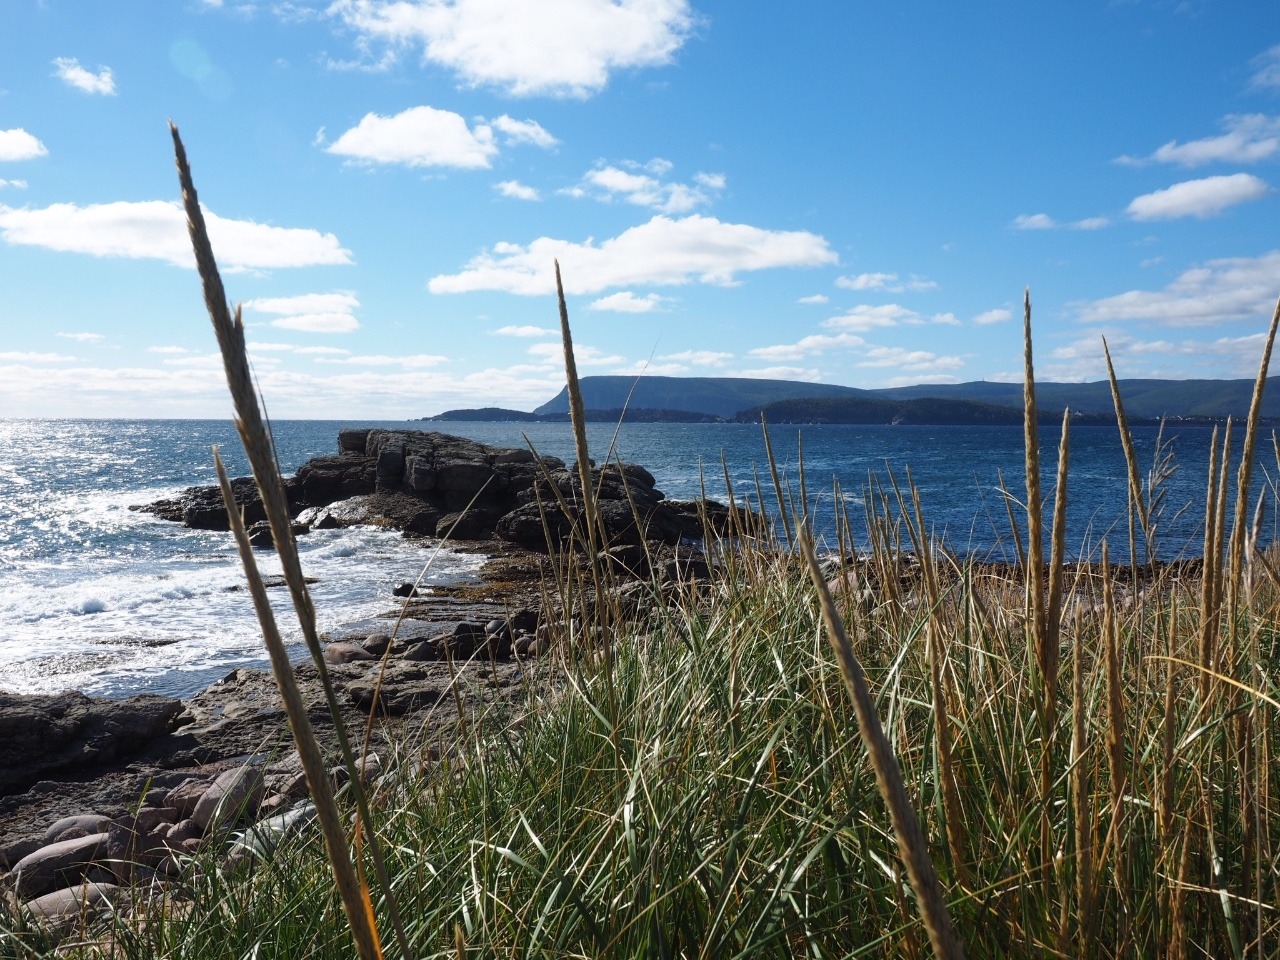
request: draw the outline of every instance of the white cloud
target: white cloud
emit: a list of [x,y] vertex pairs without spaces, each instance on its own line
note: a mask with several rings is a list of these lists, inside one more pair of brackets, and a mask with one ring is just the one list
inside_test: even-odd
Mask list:
[[772,231],[748,225],[726,223],[712,217],[697,215],[677,219],[659,216],[598,244],[591,240],[581,244],[541,236],[527,245],[502,242],[470,261],[461,273],[432,277],[427,287],[436,294],[494,290],[539,297],[555,291],[553,262],[559,259],[567,292],[593,295],[608,288],[644,285],[676,285],[688,283],[731,284],[741,272],[783,267],[817,266],[836,263],[837,257],[823,237],[804,231]]
[[934,315],[930,318],[931,322],[944,325],[956,326],[960,326],[961,322],[957,316],[951,312],[945,312]]
[[307,294],[289,297],[259,298],[247,301],[244,305],[245,309],[274,314],[292,314],[326,312],[351,312],[360,305],[356,295],[346,292],[336,292],[323,294]]
[[1091,231],[1105,228],[1109,226],[1111,222],[1109,218],[1104,216],[1090,217],[1063,224],[1043,212],[1031,215],[1021,215],[1015,218],[1010,224],[1013,229],[1024,231],[1040,231],[1055,230],[1065,226],[1075,230]]
[[353,312],[359,305],[359,301],[353,294],[344,292],[309,294],[290,297],[262,298],[246,301],[243,306],[244,310],[278,316],[270,323],[275,328],[311,333],[349,333],[359,329],[359,323]]
[[1054,219],[1045,213],[1038,213],[1030,215],[1018,215],[1012,222],[1012,228],[1019,230],[1047,230],[1056,228],[1058,225]]
[[673,363],[704,367],[721,367],[735,355],[731,353],[703,350],[689,350],[661,356],[656,359]]
[[883,287],[890,281],[896,281],[898,274],[890,273],[863,273],[853,277],[843,276],[838,277],[835,282],[836,286],[844,289],[857,290],[879,289]]
[[810,305],[821,305],[829,303],[829,297],[822,294],[817,294],[799,298],[797,302],[801,304]]
[[490,122],[490,126],[504,134],[507,145],[530,144],[545,149],[550,149],[560,142],[539,124],[532,120],[518,121],[507,115],[503,115]]
[[62,338],[80,342],[91,343],[100,342],[105,339],[105,335],[97,333],[85,332],[59,332],[55,335]]
[[864,332],[877,328],[893,327],[903,323],[920,323],[920,314],[896,304],[889,304],[876,306],[863,304],[854,307],[842,314],[824,321],[822,326],[826,328],[854,332]]
[[296,348],[295,352],[300,355],[307,355],[320,357],[327,356],[335,356],[350,355],[352,351],[341,348],[325,346],[312,346]]
[[536,189],[514,180],[498,182],[494,187],[505,197],[527,201],[537,201],[541,199]]
[[271,325],[276,328],[309,333],[351,333],[359,328],[359,321],[351,314],[339,313],[317,313],[315,314],[299,314],[287,316],[271,321]]
[[108,67],[100,67],[96,74],[81,66],[76,58],[67,58],[59,57],[53,61],[56,75],[69,85],[85,93],[110,96],[117,94],[113,71]]
[[260,352],[294,352],[295,348],[293,344],[277,342],[265,342],[253,341],[246,344],[249,350]]
[[[159,259],[182,267],[195,267],[183,208],[175,201],[118,202],[80,206],[66,202],[39,209],[17,209],[0,205],[0,238],[13,245],[36,246],[58,251],[141,259]],[[248,221],[222,218],[205,208],[204,213],[211,243],[220,266],[228,272],[321,265],[351,264],[351,256],[334,235],[303,228],[284,228]]]
[[1087,303],[1080,307],[1079,318],[1087,322],[1149,321],[1168,326],[1205,326],[1234,321],[1265,321],[1270,317],[1277,295],[1277,279],[1280,275],[1280,251],[1273,251],[1256,258],[1228,258],[1212,260],[1203,265],[1188,269],[1162,290],[1150,291],[1133,290]]
[[6,179],[0,178],[0,188],[11,187],[15,189],[27,189],[29,183],[25,180],[15,179]]
[[593,301],[589,306],[594,310],[628,313],[647,313],[661,308],[663,303],[668,302],[670,298],[661,296],[655,293],[650,293],[642,297],[637,297],[632,291],[622,291]]
[[846,349],[865,346],[866,342],[862,337],[852,334],[842,333],[834,335],[824,335],[820,334],[807,336],[792,344],[783,344],[750,349],[747,356],[760,359],[775,361],[797,361],[810,356],[820,355],[835,349]]
[[1259,199],[1270,192],[1270,187],[1262,180],[1250,174],[1238,173],[1181,182],[1167,188],[1137,197],[1128,205],[1127,212],[1131,218],[1140,221],[1179,218],[1189,216],[1206,218],[1217,215],[1230,206]]
[[901,279],[897,273],[871,272],[852,276],[841,276],[836,279],[835,285],[840,288],[858,291],[869,290],[880,290],[893,293],[936,289],[937,283],[915,275],[905,280]]
[[935,373],[943,371],[961,369],[964,365],[963,358],[956,356],[940,356],[929,351],[915,350],[896,347],[871,347],[865,351],[863,360],[857,362],[856,366],[871,368],[885,368],[894,367],[914,373]]
[[453,69],[469,85],[495,86],[516,95],[588,96],[604,88],[613,70],[667,65],[692,31],[696,21],[687,0],[542,0],[538,3],[497,3],[492,0],[337,0],[328,9],[359,34],[362,44],[385,43],[393,50],[420,45],[425,60]]
[[657,363],[647,360],[638,360],[624,366],[616,367],[608,372],[613,375],[624,376],[678,376],[688,373],[690,368],[686,364],[676,363]]
[[448,361],[448,357],[438,355],[418,354],[416,355],[353,355],[340,358],[318,358],[316,363],[351,365],[369,367],[389,367],[398,366],[408,369],[419,369],[437,366]]
[[0,351],[0,361],[24,363],[33,362],[72,362],[79,359],[73,356],[62,355],[54,353],[22,352],[18,351]]
[[523,338],[536,338],[552,336],[556,332],[533,325],[523,325],[521,326],[504,326],[494,331],[495,335]]
[[1280,44],[1272,47],[1252,60],[1251,65],[1255,71],[1251,78],[1251,86],[1255,88],[1265,88],[1280,89]]
[[[626,358],[615,354],[606,354],[595,346],[574,344],[575,363],[579,366],[597,366],[626,364]],[[539,358],[545,363],[558,365],[563,363],[563,346],[559,343],[543,343],[530,346],[527,351],[529,355]]]
[[[411,368],[383,366],[371,377],[369,367],[307,364],[305,372],[271,364],[266,356],[256,364],[257,379],[275,417],[402,419],[455,407],[474,406],[476,396],[486,396],[496,405],[520,409],[532,408],[563,387],[563,368],[553,363],[482,369],[468,374],[454,374],[448,365]],[[75,416],[87,409],[109,408],[122,416],[153,417],[160,403],[170,416],[229,417],[231,413],[221,361],[214,353],[185,365],[161,364],[106,368],[62,361],[0,361],[0,408],[16,416]]]
[[490,128],[479,124],[473,132],[460,114],[419,105],[390,117],[368,112],[355,127],[346,131],[333,143],[326,148],[326,152],[348,158],[352,162],[368,164],[398,164],[411,167],[441,166],[466,169],[487,168],[498,150]]
[[989,325],[1006,322],[1012,319],[1013,315],[1010,310],[1001,308],[989,310],[979,314],[973,318],[973,323],[977,325]]
[[[1247,335],[1206,340],[1141,340],[1123,333],[1108,333],[1107,342],[1118,375],[1123,378],[1142,377],[1181,379],[1189,376],[1221,379],[1252,378],[1256,375],[1265,337],[1264,330]],[[1066,381],[1096,380],[1107,376],[1101,338],[1095,334],[1052,349],[1044,363],[1045,374],[1055,380]]]
[[1133,166],[1141,166],[1153,163],[1169,163],[1192,167],[1214,162],[1252,163],[1268,159],[1280,152],[1280,118],[1272,118],[1261,114],[1227,115],[1221,123],[1226,132],[1218,136],[1199,139],[1180,144],[1176,141],[1168,141],[1147,157],[1137,158],[1126,156],[1118,157],[1116,163]]
[[822,382],[822,372],[815,368],[803,368],[791,366],[771,366],[773,367],[746,369],[735,371],[734,376],[756,379],[774,379],[813,382]]
[[163,346],[151,346],[147,348],[147,352],[164,355],[182,355],[188,352],[186,348],[170,345]]
[[21,128],[6,130],[0,130],[0,161],[19,161],[37,158],[47,155],[48,151],[44,144],[37,138]]
[[654,160],[644,165],[629,160],[618,166],[603,164],[586,173],[579,185],[562,192],[575,197],[589,196],[604,202],[617,200],[671,214],[685,213],[699,206],[711,203],[714,194],[723,189],[725,182],[723,174],[695,174],[695,185],[664,181],[659,179],[671,170],[671,163],[660,160]]

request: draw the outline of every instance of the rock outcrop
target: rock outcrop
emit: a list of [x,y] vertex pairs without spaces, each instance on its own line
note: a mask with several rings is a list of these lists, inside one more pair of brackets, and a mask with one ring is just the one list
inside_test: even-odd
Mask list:
[[[499,539],[525,547],[546,550],[548,534],[565,541],[580,518],[581,488],[578,472],[554,457],[537,457],[526,449],[493,447],[463,438],[434,432],[351,429],[340,431],[337,454],[308,460],[286,484],[290,506],[303,527],[328,527],[380,522],[412,534],[463,540]],[[703,534],[697,505],[667,501],[649,472],[638,465],[610,463],[591,472],[606,533],[611,544],[638,544],[646,540],[670,544]],[[228,529],[227,515],[216,487],[198,487],[142,508],[197,529]],[[236,498],[250,524],[263,519],[262,507],[251,479],[241,478],[233,482]]]
[[147,744],[173,730],[184,707],[180,700],[146,694],[121,701],[93,699],[79,692],[40,696],[22,696],[0,691],[0,797],[26,788],[32,783],[65,769],[79,769],[120,759],[143,749]]

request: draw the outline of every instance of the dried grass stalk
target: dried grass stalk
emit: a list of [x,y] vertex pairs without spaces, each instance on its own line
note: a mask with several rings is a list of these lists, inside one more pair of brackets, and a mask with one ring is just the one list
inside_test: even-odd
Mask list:
[[1031,326],[1031,305],[1028,288],[1024,292],[1024,438],[1025,474],[1027,495],[1028,539],[1026,562],[1026,597],[1037,662],[1043,680],[1044,674],[1043,654],[1045,631],[1044,595],[1042,589],[1043,565],[1043,523],[1038,432]]
[[1132,511],[1136,510],[1147,548],[1150,549],[1150,537],[1149,516],[1142,492],[1141,476],[1131,432],[1127,420],[1107,342],[1103,336],[1104,356],[1107,368],[1110,387],[1127,468],[1130,506],[1130,562],[1135,570],[1138,562],[1132,521],[1133,517]]
[[[1220,555],[1216,553],[1219,504],[1218,430],[1215,425],[1211,440],[1205,512],[1205,528],[1200,589],[1200,626],[1198,640],[1198,661],[1199,665],[1198,688],[1202,703],[1210,687],[1219,609],[1216,593]],[[1225,457],[1229,452],[1230,423],[1228,419],[1223,451]]]
[[848,693],[853,703],[861,737],[870,757],[879,790],[889,811],[899,851],[935,956],[941,958],[964,958],[964,948],[954,929],[942,889],[915,811],[910,802],[896,757],[881,725],[864,672],[858,660],[818,563],[808,531],[802,531],[798,541],[818,596],[829,641],[836,655]]
[[586,433],[585,411],[576,366],[566,302],[563,289],[558,259],[554,264],[567,388],[579,476],[582,489],[583,508],[587,537],[586,547],[594,570],[596,566],[601,533],[598,520],[591,476],[591,466]]
[[1247,421],[1241,461],[1238,469],[1236,491],[1236,507],[1230,543],[1230,578],[1228,584],[1233,600],[1240,588],[1247,531],[1250,484],[1262,402],[1265,389],[1270,357],[1280,320],[1280,299],[1278,299],[1269,328],[1252,397]]
[[[352,780],[362,820],[368,830],[370,847],[406,960],[410,954],[379,849],[330,678],[324,663],[315,623],[315,613],[294,543],[291,519],[270,434],[264,422],[249,367],[243,326],[238,309],[233,320],[209,239],[183,145],[175,124],[170,126],[189,231],[207,307],[221,351],[236,416],[236,426],[250,463],[308,650],[318,668],[344,760]],[[275,674],[313,796],[341,899],[359,956],[371,960],[382,956],[376,925],[349,850],[341,816],[329,784],[329,773],[317,745],[272,615],[272,629],[263,631]],[[229,517],[237,514],[234,499],[227,502]],[[275,670],[280,657],[285,669]]]

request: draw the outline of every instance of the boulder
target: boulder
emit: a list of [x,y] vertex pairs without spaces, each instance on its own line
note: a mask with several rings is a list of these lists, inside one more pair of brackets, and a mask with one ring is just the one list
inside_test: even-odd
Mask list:
[[56,926],[91,915],[110,913],[115,905],[124,899],[126,891],[115,884],[86,882],[78,885],[59,889],[27,901],[22,907],[36,919]]
[[206,790],[192,812],[191,818],[206,831],[215,831],[221,826],[252,815],[263,797],[264,785],[263,774],[256,766],[241,766],[222,772]]
[[196,778],[191,778],[185,780],[170,790],[166,796],[164,806],[174,809],[179,818],[189,818],[193,813],[197,805],[209,787],[210,781],[206,779]]
[[330,664],[346,664],[354,662],[377,660],[376,656],[358,644],[341,642],[335,642],[327,645],[323,652],[323,659]]
[[111,818],[104,815],[87,814],[65,817],[57,821],[46,830],[44,837],[45,843],[54,843],[59,841],[106,833],[112,822]]
[[10,879],[16,896],[23,901],[37,897],[56,889],[68,880],[73,882],[81,877],[91,864],[103,858],[106,852],[108,839],[106,834],[95,834],[46,845],[26,856],[15,865]]

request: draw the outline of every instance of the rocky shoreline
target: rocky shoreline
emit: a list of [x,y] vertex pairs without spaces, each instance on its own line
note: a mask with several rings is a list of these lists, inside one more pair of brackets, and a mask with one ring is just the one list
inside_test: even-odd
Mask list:
[[[339,436],[339,454],[310,460],[286,483],[297,531],[365,523],[384,525],[421,539],[449,536],[452,545],[489,555],[480,583],[406,592],[404,605],[379,617],[329,634],[323,657],[340,701],[348,736],[371,780],[393,766],[410,775],[422,773],[453,747],[459,723],[478,716],[511,723],[556,686],[556,658],[545,656],[565,629],[565,617],[542,588],[549,571],[548,537],[561,546],[578,520],[579,478],[560,461],[436,433],[348,429]],[[118,901],[132,891],[180,874],[184,860],[212,841],[224,842],[230,827],[278,821],[288,810],[305,811],[307,791],[273,679],[265,670],[237,669],[187,702],[152,695],[107,702],[72,692],[49,696],[0,696],[0,884],[13,901],[48,919],[77,915],[86,906]],[[705,573],[705,564],[692,539],[702,535],[704,521],[723,522],[726,509],[715,504],[668,502],[642,466],[610,464],[592,474],[608,539],[606,561],[621,576],[620,605],[636,607],[643,591]],[[213,488],[190,488],[178,497],[138,508],[202,529],[227,529],[227,514]],[[306,661],[294,668],[319,740],[337,769],[336,736],[315,665]],[[250,524],[264,519],[252,481],[237,480],[236,497]],[[270,546],[270,533],[257,526],[258,545]]]

